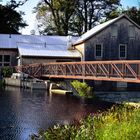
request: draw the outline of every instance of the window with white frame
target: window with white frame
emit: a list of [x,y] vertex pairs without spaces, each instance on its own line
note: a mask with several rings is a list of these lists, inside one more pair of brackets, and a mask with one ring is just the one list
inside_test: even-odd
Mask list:
[[11,56],[9,55],[0,55],[0,66],[10,66],[11,64]]
[[119,47],[119,58],[125,59],[127,54],[127,45],[125,44],[120,44]]
[[133,25],[129,25],[129,37],[131,38],[135,38],[135,26]]
[[102,58],[103,54],[103,45],[101,44],[96,44],[95,49],[95,57],[98,58]]
[[117,37],[118,35],[118,29],[117,25],[112,25],[111,29],[112,37]]

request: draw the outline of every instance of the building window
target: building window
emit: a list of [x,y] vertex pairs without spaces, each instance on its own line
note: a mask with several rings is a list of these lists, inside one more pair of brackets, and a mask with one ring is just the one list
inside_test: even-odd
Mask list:
[[4,62],[10,62],[10,55],[4,55]]
[[126,58],[127,51],[127,47],[126,44],[120,44],[119,47],[119,58],[124,58],[122,59]]
[[96,44],[95,49],[95,57],[98,58],[102,58],[103,52],[103,45],[101,44]]
[[0,55],[0,66],[10,66],[11,64],[11,56],[9,55]]
[[130,25],[129,28],[129,37],[131,38],[135,38],[135,29],[134,25]]
[[0,62],[2,62],[2,55],[0,55]]
[[111,29],[112,35],[112,37],[117,37],[118,35],[118,29],[117,25],[112,25]]

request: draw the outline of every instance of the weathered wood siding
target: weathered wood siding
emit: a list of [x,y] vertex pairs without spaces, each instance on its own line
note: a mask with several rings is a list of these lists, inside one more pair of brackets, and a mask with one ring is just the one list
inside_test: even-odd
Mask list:
[[41,63],[56,62],[67,62],[70,61],[68,62],[76,61],[80,61],[80,58],[55,58],[43,57],[45,58],[41,57],[22,57],[21,60],[21,65],[32,64],[37,63]]
[[[127,54],[126,59],[131,60],[140,60],[140,29],[127,19],[125,18],[121,18],[121,19],[117,21],[113,24],[109,26],[81,44],[75,46],[79,51],[83,53],[85,57],[85,61],[107,60],[119,60],[119,45],[122,44],[126,44],[127,46]],[[89,84],[90,82],[90,86],[93,86],[95,90],[109,90],[116,89],[117,85],[117,82],[112,82],[102,81],[98,82],[94,81],[88,81]],[[95,48],[96,44],[102,44],[103,46],[103,57],[100,59],[95,57]],[[130,25],[134,25],[135,31],[135,37],[130,39],[129,34]],[[113,37],[112,34],[112,27],[116,24],[118,33],[116,37]],[[133,86],[134,89],[138,88],[139,85],[138,84],[134,84],[128,83],[128,89],[130,86],[131,90]]]
[[[129,35],[129,26],[133,24],[125,18],[122,18],[102,31],[91,38],[89,40],[85,41],[85,60],[88,61],[92,61],[97,60],[95,57],[95,48],[96,44],[102,44],[103,46],[103,56],[101,60],[119,60],[119,44],[126,44],[127,46],[127,55],[126,59],[133,60],[140,59],[140,29],[135,26],[135,36],[134,38],[130,38]],[[112,26],[117,24],[118,34],[116,37],[112,37]]]
[[17,64],[17,59],[18,53],[17,49],[0,49],[0,55],[10,55],[11,65],[12,66],[16,66]]

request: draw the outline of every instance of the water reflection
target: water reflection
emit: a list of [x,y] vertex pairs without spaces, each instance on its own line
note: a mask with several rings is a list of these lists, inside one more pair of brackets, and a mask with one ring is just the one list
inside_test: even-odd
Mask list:
[[[68,123],[74,120],[78,120],[83,117],[90,113],[96,112],[97,110],[102,108],[102,104],[87,104],[82,102],[77,98],[72,96],[68,96],[53,94],[49,94],[45,91],[38,91],[22,90],[18,89],[20,88],[7,87],[5,91],[1,92],[0,93],[0,140],[29,140],[29,136],[33,133],[38,133],[39,130],[42,129],[46,130],[47,128],[52,126],[57,123]],[[105,109],[106,108],[111,106],[107,103],[105,108],[105,104],[104,105]]]

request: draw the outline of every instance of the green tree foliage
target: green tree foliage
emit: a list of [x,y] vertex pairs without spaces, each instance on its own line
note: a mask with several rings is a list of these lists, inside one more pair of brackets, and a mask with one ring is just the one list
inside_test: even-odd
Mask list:
[[39,28],[42,29],[41,32],[43,34],[45,33],[50,34],[67,35],[69,34],[80,35],[90,29],[103,19],[107,16],[106,15],[117,9],[120,4],[120,0],[72,0],[68,1],[64,0],[45,0],[41,2],[40,2],[36,8],[37,18],[40,24],[39,23]]
[[37,13],[37,19],[41,21],[41,26],[45,26],[44,32],[47,32],[47,34],[53,34],[64,35],[68,35],[68,34],[70,23],[71,18],[75,10],[75,6],[76,2],[75,0],[65,1],[67,0],[44,0],[44,2],[39,3],[36,9]]
[[139,25],[140,25],[140,8],[134,7],[130,7],[132,8],[129,8],[123,12],[126,14],[135,22]]
[[123,9],[118,9],[114,11],[113,11],[107,15],[107,19],[105,20],[109,20],[117,17],[123,14],[125,14],[129,17],[135,22],[139,25],[140,25],[140,8],[134,7],[129,8],[131,7],[127,7],[127,9],[121,8]]
[[120,7],[120,0],[78,0],[77,13],[78,15],[79,13],[84,25],[83,32],[87,32],[86,31],[91,29],[92,28],[104,18],[106,18],[106,15],[112,12],[113,11],[115,11],[118,7],[119,5]]
[[14,70],[15,72],[14,68],[10,67],[6,66],[8,67],[3,67],[1,70],[1,75],[2,73],[3,77],[10,77],[12,74]]
[[17,34],[19,33],[19,29],[22,28],[23,28],[28,25],[23,21],[22,16],[25,13],[21,12],[18,12],[14,9],[24,4],[25,3],[20,1],[19,3],[16,3],[16,1],[12,0],[4,6],[0,4],[0,33],[11,34]]

